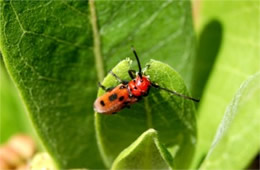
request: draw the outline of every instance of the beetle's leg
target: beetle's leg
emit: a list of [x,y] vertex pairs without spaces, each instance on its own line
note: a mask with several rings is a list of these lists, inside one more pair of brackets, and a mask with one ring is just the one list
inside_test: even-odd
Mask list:
[[179,93],[175,91],[162,87],[155,83],[153,83],[151,82],[152,87],[154,87],[158,89],[166,91],[177,96],[187,99],[197,102],[198,102],[201,100],[193,98]]
[[98,81],[98,86],[103,89],[103,90],[107,92],[113,90],[114,88],[115,87],[111,87],[107,88],[104,86],[99,82]]
[[133,79],[136,77],[136,71],[134,70],[128,70],[128,73],[132,80]]
[[111,71],[110,70],[110,74],[114,76],[117,80],[119,82],[125,85],[129,84],[128,83],[128,81],[126,80],[121,80],[116,74]]
[[124,107],[128,108],[129,110],[130,108],[130,106],[128,102],[125,102],[124,105]]

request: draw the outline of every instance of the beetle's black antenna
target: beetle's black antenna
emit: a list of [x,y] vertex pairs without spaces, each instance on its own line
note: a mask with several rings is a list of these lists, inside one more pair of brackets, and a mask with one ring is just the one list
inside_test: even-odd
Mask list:
[[136,58],[138,64],[139,70],[138,74],[142,79],[142,70],[140,61],[135,49],[134,48],[132,45],[132,50]]
[[162,87],[161,87],[158,85],[154,83],[151,83],[152,86],[158,89],[164,90],[168,92],[177,96],[182,97],[182,98],[191,100],[195,102],[199,102],[201,100],[193,98],[179,93],[175,91]]

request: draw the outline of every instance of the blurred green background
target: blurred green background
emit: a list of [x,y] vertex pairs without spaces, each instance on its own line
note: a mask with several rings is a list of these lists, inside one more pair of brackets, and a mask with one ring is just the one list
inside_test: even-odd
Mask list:
[[33,129],[30,121],[29,120],[25,107],[20,98],[19,93],[13,83],[8,74],[6,69],[5,68],[1,54],[0,55],[0,83],[1,81],[0,88],[0,144],[2,144],[6,142],[11,136],[17,133],[22,133],[30,135],[34,136],[33,135]]

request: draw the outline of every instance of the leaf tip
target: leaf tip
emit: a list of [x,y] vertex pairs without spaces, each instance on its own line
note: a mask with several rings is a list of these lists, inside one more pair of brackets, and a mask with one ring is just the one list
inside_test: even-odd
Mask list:
[[157,131],[155,129],[151,128],[149,129],[144,133],[147,134],[152,134],[157,135]]
[[151,128],[149,129],[143,133],[140,137],[140,138],[149,137],[156,138],[158,134],[158,133],[155,129]]

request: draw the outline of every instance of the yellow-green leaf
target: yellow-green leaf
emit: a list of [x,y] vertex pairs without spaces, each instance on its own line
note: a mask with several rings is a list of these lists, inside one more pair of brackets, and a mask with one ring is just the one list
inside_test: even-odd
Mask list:
[[112,170],[121,169],[170,169],[172,166],[173,160],[170,154],[164,146],[160,144],[160,142],[158,139],[157,132],[153,129],[148,129],[148,130],[144,132],[141,136],[128,147],[122,151],[119,155],[115,160],[112,166]]
[[216,134],[206,158],[202,164],[201,169],[241,169],[245,168],[259,151],[260,147],[259,142],[259,134],[260,126],[259,122],[260,118],[260,109],[259,105],[260,97],[260,73],[252,76],[242,84],[232,101],[227,108],[223,118],[219,126]]

